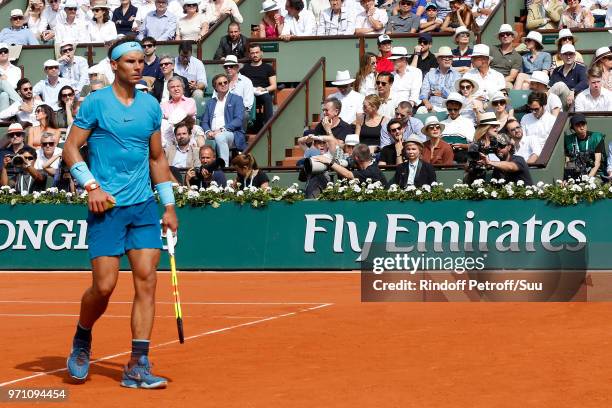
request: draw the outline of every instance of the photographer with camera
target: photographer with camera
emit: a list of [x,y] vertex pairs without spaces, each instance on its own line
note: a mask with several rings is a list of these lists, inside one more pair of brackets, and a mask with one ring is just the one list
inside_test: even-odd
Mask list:
[[487,168],[493,169],[492,177],[498,179],[503,179],[507,182],[512,182],[516,183],[520,180],[524,182],[524,185],[532,185],[533,183],[527,163],[522,157],[515,154],[514,145],[508,135],[504,134],[498,134],[493,139],[491,145],[496,150],[495,154],[499,160],[495,161],[491,160],[489,156],[484,153],[480,153],[481,158],[480,163]]
[[18,194],[26,194],[44,190],[46,185],[46,176],[35,169],[34,165],[37,156],[35,150],[31,147],[24,144],[25,133],[20,124],[14,123],[9,128],[7,135],[11,140],[11,147],[2,151],[2,167],[0,175],[0,185],[13,187]]
[[497,147],[496,138],[500,124],[493,112],[486,112],[479,115],[479,123],[474,136],[474,142],[469,144],[467,150],[467,161],[465,169],[466,173],[464,177],[464,182],[470,184],[477,179],[485,179],[486,175],[486,168],[481,159],[481,154],[487,155],[490,161],[496,161],[500,159],[496,156]]
[[216,182],[219,187],[226,187],[226,178],[222,168],[226,166],[222,158],[217,158],[215,150],[209,145],[204,145],[200,147],[199,152],[200,166],[190,168],[185,175],[185,184],[188,186],[197,186],[200,188],[209,188],[212,181]]
[[306,181],[305,192],[306,198],[316,198],[323,190],[331,179],[327,166],[319,161],[313,160],[316,156],[324,155],[338,162],[342,167],[348,167],[350,155],[354,146],[359,143],[359,137],[355,134],[350,134],[345,137],[343,148],[341,148],[337,139],[333,136],[324,136],[306,135],[298,139],[298,144],[304,151],[303,167],[300,173],[299,181]]
[[357,179],[362,183],[369,179],[373,183],[379,181],[386,186],[386,180],[382,172],[374,161],[372,155],[368,146],[364,144],[357,144],[353,150],[351,156],[354,162],[354,171],[344,167],[334,159],[326,155],[313,156],[310,161],[319,162],[327,165],[327,170],[334,170],[339,176],[350,180]]
[[583,175],[587,175],[593,177],[602,172],[602,158],[605,157],[605,135],[599,132],[594,132],[588,131],[587,121],[585,116],[580,113],[575,113],[570,120],[570,125],[574,133],[565,135],[564,141],[565,153],[565,165],[564,178],[579,178]]

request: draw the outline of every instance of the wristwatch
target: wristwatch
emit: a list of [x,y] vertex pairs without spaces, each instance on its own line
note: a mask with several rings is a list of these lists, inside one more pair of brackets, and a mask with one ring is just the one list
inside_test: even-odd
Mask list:
[[88,192],[90,192],[94,190],[99,188],[100,187],[98,183],[94,182],[93,182],[91,183],[90,183],[85,186],[85,190]]

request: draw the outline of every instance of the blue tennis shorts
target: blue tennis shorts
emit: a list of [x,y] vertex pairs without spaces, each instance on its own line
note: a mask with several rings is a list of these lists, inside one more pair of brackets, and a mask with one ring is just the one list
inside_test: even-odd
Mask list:
[[88,216],[87,242],[89,250],[90,259],[102,256],[121,256],[131,249],[162,248],[160,218],[158,207],[156,200],[152,197],[146,201],[138,204],[113,208],[100,215],[96,215],[90,212]]

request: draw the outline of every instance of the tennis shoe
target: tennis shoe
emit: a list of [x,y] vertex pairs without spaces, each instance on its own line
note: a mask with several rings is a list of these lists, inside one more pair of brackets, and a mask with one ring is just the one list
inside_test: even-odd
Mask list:
[[90,360],[90,343],[76,339],[73,341],[73,345],[71,353],[67,360],[67,368],[70,375],[73,379],[83,383],[88,375]]
[[154,376],[151,372],[151,367],[146,355],[141,355],[137,363],[130,368],[127,366],[125,367],[121,383],[121,386],[131,388],[139,388],[150,389],[165,388],[167,385],[167,379],[162,377]]

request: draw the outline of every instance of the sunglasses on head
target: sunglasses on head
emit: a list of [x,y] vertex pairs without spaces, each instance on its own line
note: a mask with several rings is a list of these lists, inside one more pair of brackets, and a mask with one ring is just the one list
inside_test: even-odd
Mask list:
[[376,85],[380,85],[385,86],[389,84],[388,82],[380,81],[376,81]]
[[53,142],[43,142],[42,141],[41,146],[46,147],[52,147],[56,144]]
[[63,54],[70,52],[71,52],[75,49],[71,47],[68,48],[62,49],[61,52]]

